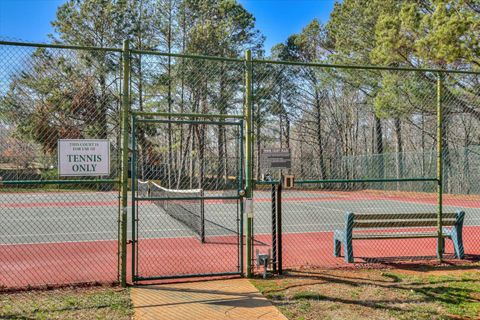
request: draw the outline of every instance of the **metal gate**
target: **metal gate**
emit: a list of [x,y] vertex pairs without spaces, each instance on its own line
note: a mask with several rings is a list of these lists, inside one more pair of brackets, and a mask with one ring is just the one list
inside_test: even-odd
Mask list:
[[131,256],[133,281],[230,275],[241,275],[243,271],[243,209],[241,194],[243,187],[243,121],[241,116],[191,114],[186,115],[176,114],[135,112],[132,117],[131,166],[132,214],[132,245]]

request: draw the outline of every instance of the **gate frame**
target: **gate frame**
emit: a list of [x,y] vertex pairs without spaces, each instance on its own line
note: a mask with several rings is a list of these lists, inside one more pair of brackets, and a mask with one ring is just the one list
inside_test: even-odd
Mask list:
[[[132,224],[131,247],[131,262],[132,282],[174,279],[201,277],[232,276],[236,275],[240,276],[244,276],[244,243],[243,239],[244,217],[244,207],[243,203],[245,182],[244,175],[245,170],[244,163],[244,115],[206,114],[187,113],[182,114],[163,112],[153,112],[131,111],[131,123],[132,127],[131,131],[132,155],[130,167],[131,171],[131,201],[132,199],[131,211],[132,215],[131,220]],[[238,270],[234,272],[208,273],[198,273],[162,276],[155,276],[143,277],[138,274],[138,220],[138,201],[159,200],[171,200],[170,198],[160,197],[137,197],[136,157],[137,153],[136,134],[137,123],[152,123],[195,124],[218,125],[235,126],[239,126],[238,139],[238,143],[239,159],[237,177],[237,196],[220,196],[186,197],[181,199],[194,200],[200,199],[205,200],[237,200],[240,211],[237,218],[239,223],[238,246],[237,250],[238,254]],[[237,121],[215,121],[211,119],[237,119]],[[174,120],[170,118],[188,118],[191,120]],[[159,119],[151,118],[138,118],[146,116],[153,117],[164,117]],[[192,119],[199,118],[204,120]]]

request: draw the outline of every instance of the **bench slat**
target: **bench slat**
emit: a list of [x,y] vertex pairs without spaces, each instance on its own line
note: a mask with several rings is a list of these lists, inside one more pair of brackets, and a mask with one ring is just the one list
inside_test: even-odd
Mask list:
[[[359,220],[404,220],[413,219],[417,220],[422,219],[437,219],[437,213],[404,213],[394,214],[372,213],[354,213],[354,219],[358,221]],[[443,219],[456,219],[456,213],[443,213]]]
[[[414,233],[408,232],[410,233],[353,233],[352,237],[354,238],[352,239],[366,239],[364,240],[373,239],[390,239],[413,238],[437,238],[438,234],[435,232],[422,232]],[[443,235],[445,236],[443,237],[447,236],[449,235]]]
[[[387,221],[389,220],[353,222],[353,228],[387,228],[391,227],[395,228],[414,227],[432,227],[437,226],[437,220],[405,220]],[[444,220],[443,223],[444,226],[453,226],[456,222],[453,220]]]

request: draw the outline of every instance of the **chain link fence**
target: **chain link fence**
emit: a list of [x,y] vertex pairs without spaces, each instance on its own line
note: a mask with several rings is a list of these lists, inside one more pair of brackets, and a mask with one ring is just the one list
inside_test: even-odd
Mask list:
[[[135,51],[132,60],[134,67],[132,77],[132,109],[138,112],[134,122],[134,141],[133,178],[137,181],[135,200],[135,213],[136,225],[133,252],[135,257],[134,278],[138,280],[229,274],[240,274],[243,270],[242,218],[240,191],[243,187],[243,93],[244,62],[240,60],[215,58],[195,58],[179,55],[172,56]],[[149,183],[149,194],[141,196],[142,186]]]
[[[2,182],[0,189],[0,207],[2,222],[0,226],[0,285],[2,289],[100,282],[116,282],[118,273],[118,193],[119,155],[120,63],[120,53],[103,50],[77,50],[31,45],[0,45],[0,175]],[[110,174],[99,177],[60,177],[56,143],[62,139],[100,139],[110,141]]]
[[[479,75],[440,73],[427,71],[381,70],[358,67],[317,66],[299,63],[257,61],[254,65],[255,161],[255,175],[258,181],[267,176],[279,181],[281,176],[294,176],[293,188],[282,191],[282,248],[284,268],[345,266],[345,246],[349,250],[357,263],[408,261],[436,258],[439,229],[439,223],[444,223],[441,239],[445,237],[445,258],[455,258],[457,237],[456,231],[463,232],[463,249],[468,259],[477,260],[480,253],[478,234],[480,215],[480,198],[475,181],[479,173],[474,164],[478,162],[478,146],[480,94]],[[263,252],[277,245],[270,235],[276,224],[271,217],[270,184],[264,181],[256,189],[255,238],[265,243],[256,246],[256,250]],[[278,170],[262,168],[260,155],[263,148],[290,148],[292,155],[291,169]],[[438,174],[438,107],[442,109],[442,174]],[[459,211],[465,211],[465,219],[456,218]],[[439,191],[443,197],[443,209],[439,207]],[[438,178],[443,180],[443,190],[439,190]],[[443,221],[438,221],[439,209],[444,217]]]
[[[272,234],[275,228],[282,230],[282,261],[285,268],[309,266],[334,267],[349,265],[344,260],[366,263],[430,259],[443,252],[440,239],[446,238],[445,257],[449,259],[464,253],[464,259],[475,260],[479,257],[480,196],[478,186],[480,154],[480,78],[479,74],[306,64],[302,63],[208,57],[129,50],[129,79],[122,79],[122,50],[1,42],[0,51],[0,205],[3,222],[0,226],[0,286],[4,289],[95,282],[117,282],[120,269],[119,212],[120,158],[122,89],[123,80],[128,80],[130,116],[128,155],[129,194],[134,210],[128,210],[129,279],[155,278],[220,273],[242,273],[256,252],[265,253],[281,244]],[[110,174],[99,177],[64,177],[59,174],[57,151],[59,139],[102,139],[110,142]],[[239,195],[245,186],[246,168],[249,160],[253,160],[254,199],[253,254],[249,262],[245,259],[244,206]],[[290,148],[293,162],[289,170],[266,170],[260,166],[260,155],[263,148]],[[182,203],[200,208],[196,212],[203,217],[204,244],[197,237],[191,226],[168,210]],[[248,160],[244,145],[250,132],[245,132],[243,114],[249,97],[253,102],[253,157]],[[279,194],[272,193],[272,185],[284,175],[294,176],[294,185]],[[187,196],[151,195],[155,185],[171,191],[192,192]],[[246,97],[249,69],[252,73],[252,96]],[[282,226],[273,215],[281,204]],[[442,152],[439,158],[437,136],[442,136]],[[273,177],[274,182],[261,182],[265,175]],[[272,196],[282,199],[273,207]]]

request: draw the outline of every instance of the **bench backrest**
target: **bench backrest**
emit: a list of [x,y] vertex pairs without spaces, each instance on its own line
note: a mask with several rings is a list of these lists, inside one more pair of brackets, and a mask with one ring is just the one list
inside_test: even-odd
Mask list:
[[[395,228],[418,227],[432,227],[437,226],[438,222],[437,217],[438,217],[437,213],[398,213],[400,214],[366,213],[355,214],[348,212],[345,217],[346,226],[356,228]],[[455,213],[442,213],[442,226],[454,226],[459,224],[463,224],[464,214],[463,210]]]

